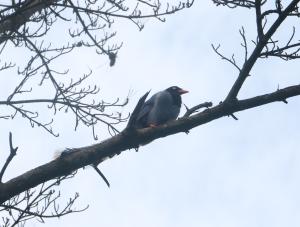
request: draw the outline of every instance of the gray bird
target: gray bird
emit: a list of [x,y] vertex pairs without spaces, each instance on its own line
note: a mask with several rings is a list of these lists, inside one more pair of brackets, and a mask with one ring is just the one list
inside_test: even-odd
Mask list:
[[166,89],[155,94],[147,101],[143,105],[137,117],[135,125],[136,128],[154,127],[162,124],[166,123],[171,120],[175,120],[179,114],[182,102],[181,97],[182,94],[188,93],[188,91],[182,89],[176,86],[173,86]]

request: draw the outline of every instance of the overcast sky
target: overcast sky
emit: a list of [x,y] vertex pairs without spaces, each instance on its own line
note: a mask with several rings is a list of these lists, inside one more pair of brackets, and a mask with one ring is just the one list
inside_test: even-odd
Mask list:
[[[89,204],[90,208],[85,212],[47,221],[43,226],[63,227],[67,226],[144,227],[177,227],[181,226],[198,227],[247,227],[284,226],[295,227],[300,225],[300,176],[299,131],[300,101],[299,97],[288,100],[290,104],[276,103],[235,114],[239,121],[226,117],[194,129],[187,135],[182,133],[157,140],[141,148],[137,154],[132,150],[106,161],[99,166],[111,183],[110,190],[91,167],[80,171],[75,178],[63,184],[61,188],[65,200],[75,192],[79,192],[80,198],[76,207],[81,208]],[[193,7],[167,18],[166,24],[152,19],[147,20],[145,29],[140,33],[133,24],[128,21],[116,25],[119,31],[118,40],[123,40],[124,44],[119,53],[115,67],[110,67],[107,58],[96,58],[87,51],[72,55],[65,61],[73,65],[71,72],[87,72],[90,66],[95,72],[94,82],[102,88],[101,99],[112,100],[116,97],[125,97],[131,89],[130,104],[121,111],[126,114],[131,111],[140,96],[152,88],[152,94],[173,85],[177,85],[191,92],[183,96],[184,104],[192,106],[208,100],[217,104],[225,98],[237,75],[235,68],[219,58],[212,50],[211,44],[221,44],[221,49],[230,57],[234,52],[237,60],[241,65],[243,58],[243,51],[238,30],[244,25],[248,39],[255,39],[255,12],[245,9],[232,10],[222,7],[216,7],[209,1],[196,1]],[[39,128],[32,129],[22,118],[10,121],[1,120],[0,142],[0,162],[4,161],[8,152],[8,132],[13,131],[15,145],[19,147],[18,154],[7,171],[6,180],[51,160],[55,151],[67,147],[87,146],[95,142],[89,129],[81,128],[75,133],[73,118],[69,116],[62,116],[57,118],[56,130],[60,132],[60,137],[54,138]],[[297,62],[286,62],[274,59],[265,59],[258,62],[242,89],[240,99],[275,91],[277,88],[299,83],[299,67]],[[281,30],[282,34],[290,34],[292,26],[286,22]],[[5,77],[1,75],[1,91],[6,89]],[[103,139],[108,136],[104,131],[97,134]],[[37,222],[30,222],[27,226],[42,226]],[[288,36],[282,35],[284,40]]]

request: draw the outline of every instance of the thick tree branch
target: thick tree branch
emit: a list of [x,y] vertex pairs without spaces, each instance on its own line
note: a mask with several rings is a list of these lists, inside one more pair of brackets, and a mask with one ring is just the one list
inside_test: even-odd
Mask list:
[[181,132],[185,132],[191,129],[230,114],[274,102],[279,101],[285,102],[286,99],[291,97],[300,95],[300,85],[296,85],[275,91],[275,92],[243,100],[234,100],[231,102],[224,102],[212,108],[203,111],[197,114],[174,121],[156,128],[147,128],[129,132],[130,133],[124,133],[124,131],[117,135],[98,144],[80,148],[78,148],[79,152],[75,152],[52,161],[29,171],[5,183],[0,186],[0,203],[4,202],[10,198],[28,189],[54,178],[65,175],[82,167],[95,163],[95,160],[101,162],[128,149],[134,148],[138,145],[148,141],[156,139]]

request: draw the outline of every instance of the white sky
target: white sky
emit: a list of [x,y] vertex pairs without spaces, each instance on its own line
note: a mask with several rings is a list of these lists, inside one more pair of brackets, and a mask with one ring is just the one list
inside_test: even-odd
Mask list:
[[[239,121],[225,117],[192,130],[189,135],[180,134],[161,139],[141,148],[139,152],[127,151],[116,157],[103,163],[100,167],[111,183],[111,189],[107,188],[105,184],[91,168],[82,171],[73,179],[63,184],[61,189],[66,199],[75,192],[79,192],[80,198],[77,207],[81,208],[89,203],[90,207],[85,213],[69,215],[60,219],[48,220],[43,226],[80,226],[167,227],[187,226],[192,227],[244,227],[287,226],[292,227],[300,225],[300,182],[299,126],[300,98],[289,99],[289,104],[276,103],[235,114]],[[183,97],[184,104],[192,106],[208,100],[216,104],[224,99],[237,75],[237,70],[214,54],[210,44],[222,44],[222,50],[230,56],[234,52],[237,60],[241,63],[244,57],[238,30],[244,24],[249,40],[255,38],[255,21],[254,12],[247,10],[232,10],[212,5],[211,1],[197,1],[192,8],[169,17],[165,24],[149,19],[143,32],[138,32],[135,26],[129,22],[119,24],[119,40],[124,40],[124,45],[119,54],[116,65],[110,69],[107,59],[102,58],[98,59],[87,51],[68,58],[63,64],[70,63],[74,72],[86,72],[89,66],[95,70],[94,83],[99,84],[102,89],[101,98],[108,100],[117,97],[125,97],[130,89],[134,90],[129,105],[123,109],[124,113],[130,112],[140,96],[151,88],[153,93],[175,84],[191,92]],[[90,130],[82,127],[78,132],[73,132],[74,124],[72,116],[63,116],[57,118],[57,128],[62,136],[57,138],[52,137],[38,127],[33,129],[22,119],[11,121],[1,121],[0,139],[1,163],[5,161],[8,150],[8,132],[13,131],[15,145],[19,147],[18,154],[7,172],[6,179],[10,178],[51,160],[56,149],[84,146],[94,143]],[[242,90],[241,97],[249,97],[274,91],[285,86],[299,83],[297,62],[285,62],[274,59],[266,59],[258,62]],[[289,23],[285,23],[285,27],[281,30],[283,39],[292,31]],[[6,90],[6,75],[0,74],[1,90]],[[39,222],[30,222],[29,226],[41,226]],[[106,133],[99,131],[99,135],[106,139]]]

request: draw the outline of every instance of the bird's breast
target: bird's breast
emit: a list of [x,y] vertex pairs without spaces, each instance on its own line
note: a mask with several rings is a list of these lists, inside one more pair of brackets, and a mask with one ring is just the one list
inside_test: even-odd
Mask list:
[[176,105],[174,105],[171,95],[162,92],[160,93],[159,93],[157,97],[153,107],[149,114],[148,119],[148,123],[151,124],[157,124],[155,125],[163,124],[178,117],[181,108]]

